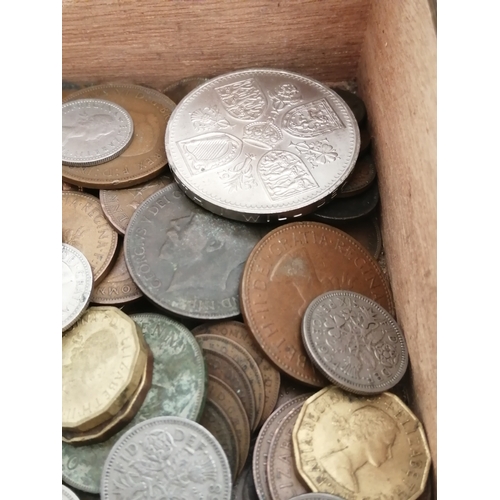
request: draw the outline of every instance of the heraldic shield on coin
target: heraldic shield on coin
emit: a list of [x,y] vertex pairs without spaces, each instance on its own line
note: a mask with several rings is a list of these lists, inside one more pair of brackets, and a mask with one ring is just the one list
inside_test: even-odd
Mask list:
[[263,222],[302,215],[312,211],[331,198],[353,169],[360,147],[359,128],[352,112],[340,97],[329,88],[312,79],[286,71],[267,69],[257,69],[232,72],[212,79],[195,89],[182,100],[172,114],[167,127],[165,142],[168,159],[175,178],[188,196],[203,207],[225,217],[248,222]]

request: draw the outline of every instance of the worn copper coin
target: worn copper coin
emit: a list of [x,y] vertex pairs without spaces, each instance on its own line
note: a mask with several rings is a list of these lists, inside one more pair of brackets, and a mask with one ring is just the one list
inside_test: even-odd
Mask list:
[[352,111],[359,125],[365,120],[366,116],[366,108],[364,103],[362,99],[357,95],[347,90],[331,87],[344,101]]
[[250,330],[269,358],[282,370],[290,376],[304,383],[319,387],[327,385],[326,379],[315,369],[304,348],[300,332],[302,318],[308,305],[315,297],[331,290],[351,290],[365,295],[377,301],[393,315],[394,311],[392,295],[388,284],[378,264],[360,244],[345,233],[327,225],[314,222],[298,222],[285,225],[270,232],[257,244],[247,260],[241,283],[241,306],[244,319]]
[[361,128],[360,129],[360,147],[358,157],[360,157],[364,155],[369,149],[371,142],[371,135],[367,128],[368,127],[363,127]]
[[258,498],[253,478],[253,474],[251,460],[245,466],[233,487],[233,493],[232,500],[258,500]]
[[62,166],[62,172],[63,180],[80,186],[99,189],[115,189],[127,187],[142,183],[156,176],[167,163],[164,141],[166,126],[175,105],[167,96],[155,90],[137,85],[116,83],[99,85],[85,88],[77,91],[68,96],[65,102],[83,98],[99,98],[111,101],[123,107],[132,117],[134,124],[134,134],[131,142],[127,149],[118,157],[102,165],[93,166],[92,168]]
[[301,495],[292,498],[289,500],[347,500],[336,495],[332,495],[325,493],[308,493]]
[[299,413],[301,409],[301,405],[292,409],[281,421],[271,441],[268,453],[267,468],[268,482],[272,500],[288,500],[293,496],[299,495],[310,491],[296,470],[294,462],[294,456],[292,436],[292,432]]
[[221,407],[214,402],[208,399],[205,405],[204,410],[199,423],[213,435],[219,443],[224,451],[228,460],[231,471],[232,477],[236,478],[240,466],[239,461],[239,453],[236,432],[230,420]]
[[283,418],[291,411],[295,408],[300,408],[302,405],[311,394],[306,394],[293,399],[289,401],[273,412],[261,429],[257,438],[253,454],[252,464],[254,483],[259,500],[269,500],[271,496],[267,474],[268,455],[271,442],[273,437]]
[[358,159],[354,168],[344,184],[339,189],[336,198],[342,198],[354,196],[363,192],[372,184],[376,177],[376,168],[371,155],[368,152]]
[[267,359],[262,350],[253,337],[244,323],[236,321],[222,321],[222,322],[202,324],[191,331],[195,336],[199,334],[212,334],[225,337],[235,341],[247,350],[256,362],[260,370],[264,383],[265,390],[263,411],[258,425],[261,426],[272,412],[276,404],[280,387],[280,373]]
[[118,243],[118,235],[105,218],[99,200],[90,194],[70,191],[62,191],[62,236],[63,242],[75,247],[83,253],[89,262],[91,267],[95,286],[102,281],[111,268],[115,257]]
[[167,86],[162,92],[170,98],[173,102],[177,104],[189,93],[200,85],[204,83],[210,79],[202,77],[189,77],[173,83]]
[[[111,450],[104,467],[100,491],[102,500],[119,499],[123,500],[154,499],[207,499],[230,500],[232,479],[227,458],[219,443],[209,432],[198,423],[180,417],[157,417],[136,425],[119,438]],[[143,492],[138,497],[137,492]]]
[[379,201],[379,192],[377,182],[373,182],[365,191],[358,195],[347,198],[336,198],[313,213],[310,218],[322,222],[343,221],[355,219],[365,216],[374,210]]
[[126,265],[124,253],[123,245],[120,241],[119,246],[118,255],[112,268],[99,285],[95,286],[90,299],[92,303],[99,304],[105,304],[116,305],[130,302],[142,296],[142,293],[135,283],[132,279]]
[[176,183],[172,183],[149,197],[133,214],[125,235],[125,255],[127,266],[133,279],[145,295],[160,308],[177,315],[202,319],[222,319],[236,316],[240,313],[238,289],[244,265],[250,252],[265,231],[258,226],[228,220],[208,212],[189,200],[178,187]]
[[246,412],[242,403],[238,396],[230,386],[215,376],[209,375],[208,379],[207,394],[207,400],[211,400],[218,404],[224,411],[230,420],[236,432],[238,442],[239,456],[239,468],[237,472],[239,474],[248,456],[250,447],[250,426]]
[[109,190],[100,190],[99,196],[104,213],[108,220],[119,233],[124,234],[131,217],[137,208],[151,195],[174,181],[171,175],[165,173],[145,183],[130,188]]
[[203,353],[205,360],[208,374],[216,377],[225,382],[237,395],[240,399],[245,410],[251,429],[256,418],[255,400],[251,384],[242,368],[232,358],[227,355],[211,349],[203,349]]
[[284,404],[293,399],[297,397],[302,395],[309,394],[311,389],[307,386],[285,375],[282,375],[281,378],[280,390],[276,404],[272,411],[274,411]]
[[302,323],[302,337],[305,348],[314,364],[326,378],[336,385],[348,391],[364,395],[376,394],[390,389],[401,380],[408,366],[408,354],[405,338],[401,329],[392,316],[376,302],[358,293],[347,291],[334,291],[324,293],[313,300],[307,308]]
[[83,188],[70,184],[66,182],[62,181],[62,191],[78,191],[83,192]]

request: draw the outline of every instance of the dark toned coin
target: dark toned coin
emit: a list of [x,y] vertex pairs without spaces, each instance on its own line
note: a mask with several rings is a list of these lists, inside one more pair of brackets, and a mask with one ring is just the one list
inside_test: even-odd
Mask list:
[[254,483],[259,500],[269,500],[271,496],[267,474],[268,454],[272,439],[282,420],[287,414],[295,408],[301,408],[306,399],[311,396],[311,393],[292,399],[273,412],[263,426],[260,431],[254,448],[252,464]]
[[366,127],[362,127],[361,129],[360,127],[360,148],[359,152],[358,157],[361,157],[369,149],[371,142],[371,135]]
[[210,79],[202,77],[189,77],[173,83],[167,86],[162,92],[170,98],[174,102],[177,104],[189,93],[200,85],[204,83]]
[[236,432],[229,418],[219,406],[211,400],[207,400],[205,404],[204,410],[199,423],[215,437],[221,446],[227,457],[231,471],[232,477],[236,478],[239,467],[239,453]]
[[213,375],[208,375],[207,399],[215,402],[221,407],[230,420],[235,430],[238,443],[239,457],[239,468],[236,474],[239,474],[249,454],[251,433],[248,418],[242,403],[237,394],[233,391],[229,385]]
[[125,255],[127,266],[133,279],[145,295],[160,308],[177,315],[201,319],[223,319],[236,316],[240,313],[238,288],[245,262],[250,252],[265,231],[258,226],[231,221],[210,213],[189,200],[174,182],[151,196],[136,210],[131,219],[125,235]]
[[365,191],[358,195],[347,198],[335,198],[330,202],[322,207],[311,215],[310,218],[321,222],[343,221],[360,218],[368,214],[374,210],[379,201],[379,192],[377,182],[373,182]]
[[137,85],[116,83],[91,86],[72,93],[63,101],[86,98],[101,98],[115,103],[121,106],[131,115],[134,125],[134,132],[132,140],[126,150],[118,157],[102,165],[87,167],[78,167],[62,166],[63,181],[89,188],[104,189],[116,189],[133,186],[144,182],[156,176],[167,163],[164,141],[166,126],[175,105],[168,97],[158,91]]
[[272,412],[276,404],[280,387],[280,373],[267,359],[262,350],[253,337],[244,323],[236,321],[224,321],[215,323],[207,323],[200,325],[192,330],[193,335],[206,334],[211,334],[225,337],[235,341],[247,350],[256,362],[260,370],[263,379],[265,390],[263,411],[258,425],[261,426]]
[[258,243],[248,258],[241,282],[241,306],[244,319],[251,332],[268,357],[282,370],[290,376],[304,383],[318,387],[328,385],[327,381],[315,368],[304,349],[300,332],[302,318],[309,303],[316,297],[330,290],[349,290],[361,293],[376,301],[393,315],[394,309],[392,295],[388,284],[378,264],[363,246],[345,233],[327,225],[314,222],[298,222],[285,225],[270,232]]
[[358,123],[361,124],[365,120],[366,116],[366,108],[364,103],[362,99],[354,93],[347,90],[331,87],[345,102],[349,107],[352,111]]
[[277,402],[273,410],[274,412],[284,404],[293,399],[299,396],[310,393],[310,387],[306,386],[295,380],[285,375],[282,375],[280,389]]
[[172,176],[164,173],[162,175],[142,184],[130,188],[109,190],[100,190],[99,196],[104,213],[108,220],[119,233],[124,234],[131,217],[137,208],[150,196],[156,192],[174,181]]
[[361,193],[367,189],[376,178],[376,168],[371,155],[368,152],[358,159],[352,172],[349,176],[346,181],[339,189],[337,194],[337,198],[342,198],[354,196]]
[[281,421],[273,437],[269,448],[267,464],[267,472],[270,491],[272,500],[289,500],[291,497],[305,493],[310,492],[310,488],[305,485],[295,468],[295,462],[292,435],[293,428],[301,409],[301,405],[291,410]]
[[252,467],[251,461],[246,464],[244,468],[233,487],[233,491],[232,500],[258,500],[258,498],[253,478]]
[[232,390],[236,393],[243,405],[250,425],[256,420],[255,402],[252,387],[244,372],[238,363],[225,354],[213,350],[203,349],[203,353],[205,360],[208,374],[218,378],[230,386]]

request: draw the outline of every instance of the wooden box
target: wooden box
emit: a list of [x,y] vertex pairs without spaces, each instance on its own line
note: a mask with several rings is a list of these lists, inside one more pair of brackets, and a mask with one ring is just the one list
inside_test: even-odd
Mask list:
[[399,322],[405,333],[409,347],[415,403],[413,409],[424,424],[432,453],[434,473],[436,478],[436,135],[436,41],[435,4],[426,0],[291,0],[285,1],[185,0],[63,0],[62,15],[63,53],[63,80],[92,83],[123,81],[147,85],[160,90],[170,83],[188,76],[213,76],[237,69],[260,67],[282,68],[305,74],[324,82],[357,82],[360,96],[365,100],[372,134],[372,149],[378,169],[384,247]]

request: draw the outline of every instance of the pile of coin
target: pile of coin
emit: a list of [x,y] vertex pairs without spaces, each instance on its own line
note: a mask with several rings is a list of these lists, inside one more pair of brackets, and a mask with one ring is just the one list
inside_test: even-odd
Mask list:
[[378,261],[382,249],[378,219],[373,214],[378,201],[375,166],[370,155],[365,105],[357,95],[284,70],[242,70],[210,79],[192,78],[168,86],[163,93],[131,84],[108,84],[67,90],[63,105],[63,342],[62,474],[64,498],[153,498],[258,499],[263,500],[416,498],[424,491],[430,467],[430,455],[422,426],[410,410],[405,381],[408,359],[405,338],[395,319],[395,310],[388,280]]

